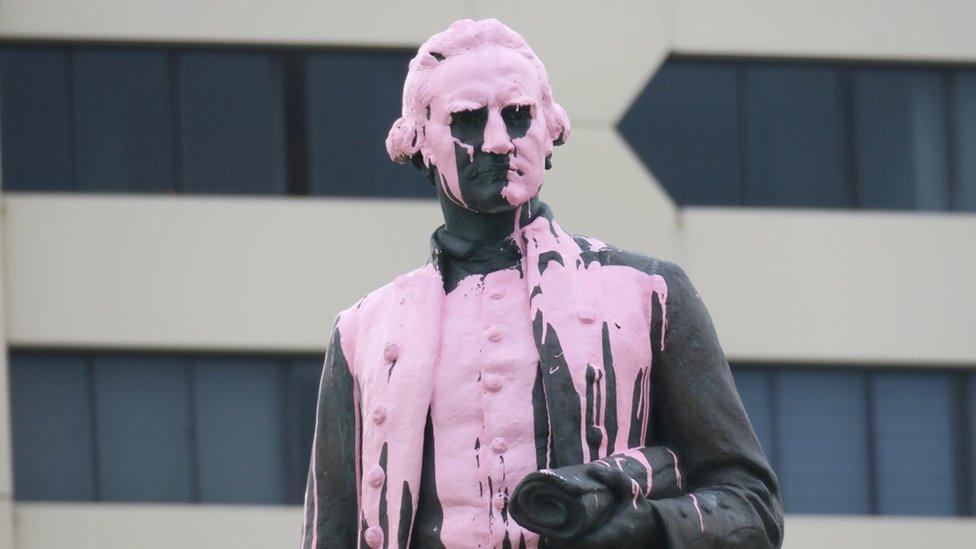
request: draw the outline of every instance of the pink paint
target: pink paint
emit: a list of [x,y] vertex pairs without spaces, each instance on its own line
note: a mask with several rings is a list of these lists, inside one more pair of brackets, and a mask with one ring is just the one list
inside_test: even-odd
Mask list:
[[672,455],[674,462],[674,468],[676,479],[677,488],[682,489],[682,479],[679,466],[679,462],[677,454],[669,448],[665,447],[666,450]]
[[703,515],[699,503],[698,498],[693,494],[689,494],[689,495],[693,501],[693,504],[699,518],[700,526],[701,533],[704,533],[705,529],[704,530]]
[[634,509],[637,509],[638,505],[637,503],[642,494],[640,487],[636,480],[630,479],[631,486],[632,490],[632,504]]
[[[617,385],[618,431],[615,448],[627,448],[633,383],[639,371],[646,370],[651,360],[650,327],[655,318],[650,301],[655,294],[664,304],[667,290],[663,280],[628,267],[591,265],[575,267],[582,250],[558,225],[539,217],[514,235],[516,242],[529,242],[524,248],[525,277],[511,269],[465,279],[447,296],[439,274],[431,264],[406,275],[397,284],[389,284],[366,297],[358,308],[345,311],[340,325],[343,347],[361,392],[361,410],[371,411],[386,406],[385,421],[360,423],[362,447],[361,465],[366,471],[377,464],[383,443],[389,446],[387,477],[388,539],[397,540],[403,481],[408,481],[415,510],[422,456],[423,429],[429,404],[435,433],[437,484],[445,519],[441,538],[447,546],[475,546],[488,540],[498,544],[507,532],[515,540],[522,531],[513,521],[505,523],[491,501],[507,487],[509,494],[523,477],[536,469],[532,400],[537,355],[530,322],[539,311],[563,341],[563,356],[576,392],[585,395],[587,366],[603,371],[602,324],[608,321]],[[359,490],[363,517],[371,527],[379,523],[379,491],[364,477]],[[400,352],[391,376],[384,351],[388,342],[397,342]],[[565,265],[551,261],[543,273],[537,269],[539,255],[557,250]],[[496,392],[486,390],[482,375],[496,376],[501,385]],[[580,322],[579,310],[590,308],[595,322]],[[506,440],[503,455],[493,452],[495,438]],[[537,284],[543,289],[530,303],[528,297]],[[535,547],[538,541],[532,534],[526,536],[527,547]],[[646,407],[647,390],[644,385],[639,397]],[[605,402],[606,383],[599,383],[601,398]],[[603,443],[599,457],[608,457]],[[475,440],[480,438],[480,449],[475,451]],[[495,330],[504,336],[495,342]]]
[[[511,154],[511,170],[502,194],[511,205],[521,205],[536,195],[542,186],[545,157],[552,153],[554,141],[568,139],[571,125],[565,110],[554,101],[550,80],[543,64],[520,35],[495,19],[477,21],[467,20],[455,21],[447,30],[432,37],[422,45],[411,62],[404,86],[402,116],[393,125],[385,142],[390,158],[403,163],[419,152],[427,166],[435,165],[443,177],[442,185],[460,206],[467,207],[461,196],[454,149],[456,143],[467,149],[469,156],[473,156],[473,149],[453,138],[450,131],[451,113],[488,107],[489,114],[483,151]],[[500,110],[508,106],[525,106],[532,110],[533,122],[525,136],[513,140],[507,135]]]
[[[429,410],[434,431],[436,482],[444,517],[441,539],[447,547],[499,546],[506,535],[516,541],[524,534],[527,548],[538,547],[538,538],[502,516],[499,506],[523,477],[537,468],[532,399],[538,356],[531,324],[537,313],[544,319],[543,331],[555,330],[561,342],[568,377],[579,396],[587,394],[586,368],[595,368],[604,381],[602,326],[608,325],[616,379],[616,414],[618,428],[613,447],[627,449],[637,374],[643,374],[639,394],[641,432],[646,433],[650,418],[651,324],[662,321],[661,347],[666,335],[667,285],[663,278],[628,267],[585,262],[578,243],[554,222],[540,216],[523,227],[516,225],[511,236],[522,252],[524,277],[514,268],[465,279],[447,296],[433,263],[406,274],[374,292],[339,317],[342,346],[356,383],[358,496],[367,545],[383,544],[379,513],[382,482],[376,472],[383,447],[387,447],[386,490],[386,541],[398,540],[404,483],[409,488],[411,509],[417,509],[426,418]],[[570,127],[565,111],[555,102],[545,69],[520,36],[495,20],[463,20],[425,42],[411,64],[403,94],[403,114],[390,131],[386,148],[393,159],[404,163],[418,153],[441,173],[443,189],[463,206],[450,127],[451,113],[485,107],[489,108],[483,150],[510,154],[512,170],[501,195],[521,210],[542,186],[545,160],[557,139],[567,138]],[[524,137],[509,140],[500,111],[511,104],[530,107],[533,121]],[[580,398],[580,444],[586,450],[586,399]],[[598,408],[590,415],[605,435],[605,413]],[[539,257],[555,251],[563,261],[550,261],[540,270]],[[593,386],[602,402],[607,402],[605,381]],[[595,457],[606,458],[608,443],[604,435]],[[659,299],[662,318],[656,319],[651,300]],[[596,239],[586,239],[594,251],[607,247]],[[314,515],[317,522],[317,485],[313,485]],[[645,460],[649,480],[645,495],[650,493],[652,472]],[[634,506],[641,489],[635,481]],[[373,421],[360,421],[364,410]],[[551,445],[553,418],[548,416]],[[529,298],[536,286],[542,292]]]
[[649,497],[651,493],[653,482],[653,467],[647,459],[643,452],[638,449],[632,449],[634,448],[625,450],[621,453],[635,460],[643,466],[646,472],[647,484],[645,493],[645,497]]

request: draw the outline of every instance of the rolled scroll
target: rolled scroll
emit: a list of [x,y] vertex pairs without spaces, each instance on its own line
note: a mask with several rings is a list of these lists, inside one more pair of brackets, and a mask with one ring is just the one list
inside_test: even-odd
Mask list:
[[551,470],[547,469],[531,473],[525,477],[512,494],[509,508],[511,516],[522,526],[541,535],[563,538],[574,538],[584,534],[607,519],[614,508],[616,497],[604,483],[587,476],[588,463]]
[[617,469],[630,478],[633,488],[628,497],[635,506],[638,498],[657,499],[679,496],[683,493],[681,474],[677,455],[667,448],[659,446],[628,450],[590,463],[536,471],[526,476],[516,488],[511,497],[509,509],[511,515],[521,526],[542,536],[559,539],[577,539],[602,525],[615,511],[622,502],[621,497],[589,472],[596,468]]

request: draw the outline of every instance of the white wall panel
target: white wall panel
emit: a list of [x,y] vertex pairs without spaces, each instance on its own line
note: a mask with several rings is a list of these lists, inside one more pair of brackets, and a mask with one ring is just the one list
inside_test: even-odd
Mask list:
[[566,108],[575,125],[612,124],[621,116],[667,55],[667,0],[650,0],[619,2],[568,2],[549,0],[528,2],[517,0],[477,0],[476,18],[496,17],[522,34],[545,64],[553,82],[556,100]]
[[68,196],[4,195],[4,253],[7,281],[8,340],[11,345],[130,348],[191,348],[323,351],[336,313],[397,274],[425,264],[430,232],[441,217],[436,202],[419,201]]
[[699,289],[716,322],[724,349],[738,359],[855,362],[924,365],[943,363],[972,364],[976,358],[976,340],[970,336],[976,321],[976,285],[976,256],[971,251],[976,235],[976,216],[946,214],[690,208],[683,213],[681,243],[684,266]]
[[[180,506],[96,504],[22,504],[15,507],[17,549],[60,549],[64,547],[79,549],[170,549],[177,546],[183,549],[291,549],[297,542],[300,525],[300,512],[297,507],[227,506]],[[969,547],[976,534],[976,519],[939,519],[809,516],[787,515],[785,549],[886,549],[892,547],[907,549],[952,549]]]
[[415,46],[456,19],[471,16],[470,2],[443,0],[431,0],[422,4],[373,0],[290,0],[282,2],[239,0],[213,0],[202,2],[195,0],[91,0],[84,2],[73,0],[4,0],[0,5],[0,36],[5,38],[204,42],[237,43],[331,44]]
[[908,0],[734,0],[671,0],[672,50],[680,53],[735,55],[825,57],[906,60],[976,61],[976,37],[972,23],[976,16],[976,4],[969,0],[934,0],[923,2]]
[[[441,221],[436,203],[416,201],[243,199],[6,195],[3,231],[7,278],[8,339],[11,345],[130,348],[177,348],[322,351],[333,316],[360,296],[426,261],[428,234]],[[726,352],[735,359],[934,364],[971,364],[976,356],[976,341],[968,335],[976,320],[975,256],[963,252],[976,237],[976,218],[961,215],[690,208],[674,219],[662,194],[631,176],[614,183],[613,174],[629,170],[597,130],[582,133],[581,149],[543,192],[566,228],[684,265],[713,313]],[[621,161],[606,181],[595,157]]]
[[787,515],[784,549],[887,549],[891,548],[906,549],[962,549],[971,547],[976,535],[976,518],[962,518],[856,517]]

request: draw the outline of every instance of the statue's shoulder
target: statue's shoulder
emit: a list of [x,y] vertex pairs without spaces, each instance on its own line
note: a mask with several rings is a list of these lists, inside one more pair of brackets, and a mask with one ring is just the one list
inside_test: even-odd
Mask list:
[[611,245],[594,238],[578,235],[572,235],[572,237],[581,250],[580,259],[588,264],[595,262],[603,266],[620,266],[632,268],[650,276],[659,275],[667,280],[676,277],[685,277],[684,273],[678,265],[669,261]]
[[355,323],[367,325],[379,314],[390,306],[404,291],[408,291],[424,284],[430,284],[436,280],[439,285],[439,278],[433,266],[428,263],[409,272],[399,275],[393,280],[384,285],[369,292],[355,303],[339,313],[340,324],[351,326]]

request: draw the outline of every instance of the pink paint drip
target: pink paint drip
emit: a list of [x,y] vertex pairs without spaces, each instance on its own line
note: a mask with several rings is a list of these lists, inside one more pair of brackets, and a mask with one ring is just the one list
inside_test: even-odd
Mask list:
[[632,448],[621,452],[625,455],[639,462],[644,468],[646,473],[647,483],[645,497],[649,497],[651,493],[653,482],[653,467],[640,449]]
[[[413,59],[404,89],[402,117],[394,124],[386,141],[390,157],[403,163],[419,152],[427,166],[436,166],[443,177],[440,185],[466,207],[461,197],[450,120],[452,112],[488,107],[490,124],[486,129],[484,149],[511,153],[508,184],[501,190],[506,201],[519,208],[540,191],[546,156],[552,152],[554,140],[568,138],[570,127],[565,111],[552,99],[552,89],[544,68],[519,35],[495,20],[475,21],[464,20],[428,40]],[[416,487],[421,470],[423,427],[427,411],[444,402],[430,399],[434,373],[441,361],[441,340],[455,337],[452,326],[480,324],[482,317],[446,322],[442,280],[430,264],[371,294],[362,304],[360,330],[344,325],[342,343],[357,383],[357,455],[357,479],[363,463],[376,464],[382,443],[390,442],[388,517],[399,517],[402,484]],[[619,321],[626,327],[612,332],[610,344],[617,375],[617,406],[618,432],[615,447],[624,447],[630,429],[631,391],[638,369],[646,368],[639,397],[643,411],[641,427],[645,437],[650,414],[650,342],[647,336],[653,311],[650,295],[658,294],[662,313],[661,348],[665,342],[667,286],[662,276],[649,276],[629,267],[589,265],[576,269],[582,250],[555,222],[539,217],[526,227],[513,227],[513,236],[523,254],[527,277],[502,284],[506,293],[521,294],[533,320],[538,311],[544,312],[543,333],[551,326],[564,344],[563,357],[575,390],[581,395],[586,393],[585,365],[603,363],[599,334],[603,322]],[[527,104],[532,110],[532,123],[525,136],[509,141],[499,121],[502,107]],[[446,545],[462,545],[474,520],[484,516],[482,508],[466,522],[460,520],[465,511],[447,497],[443,500],[445,517],[453,513],[460,528],[443,532]],[[536,469],[534,447],[523,456],[513,451],[506,453],[507,482],[514,486],[526,472]],[[360,517],[378,525],[378,493],[357,483]],[[497,396],[501,408],[515,420],[531,416],[530,399],[503,393]],[[391,381],[380,352],[389,338],[398,338],[403,351]],[[382,401],[391,408],[382,430],[368,421],[360,425],[359,413]],[[437,436],[438,456],[458,455],[469,441],[459,436]],[[438,486],[447,489],[464,477],[463,470],[437,463]],[[544,274],[537,269],[540,253],[558,250],[564,263],[550,262]],[[518,345],[515,337],[494,344],[499,356],[516,353]],[[627,316],[636,303],[643,303],[647,318]],[[581,322],[577,311],[592,308],[595,322]],[[434,429],[440,433],[452,431],[446,422],[434,421]],[[585,411],[581,400],[581,438],[585,449]],[[544,290],[529,303],[528,295],[536,285]],[[397,521],[391,521],[388,539],[396,539]],[[317,522],[318,492],[313,484],[314,516]],[[524,432],[515,432],[509,441],[533,432],[529,423]],[[600,240],[588,239],[593,249],[606,248]],[[641,486],[632,480],[635,507]],[[526,535],[527,547],[535,547],[538,539]],[[602,428],[604,412],[598,409],[594,415]],[[605,456],[608,441],[603,440],[597,454]],[[676,456],[672,451],[679,488],[681,480]],[[651,489],[652,471],[648,468],[647,495]],[[474,147],[460,143],[472,158]],[[605,385],[600,387],[601,402],[606,402]],[[412,506],[416,510],[418,491],[414,488]],[[552,443],[552,421],[549,417],[549,447]]]
[[705,531],[703,520],[703,515],[701,510],[699,504],[698,498],[693,494],[689,494],[693,502],[694,507],[698,515],[700,524],[700,530],[703,534]]
[[[518,153],[510,157],[509,181],[500,194],[512,205],[520,205],[537,195],[542,185],[545,157],[551,154],[555,141],[568,139],[570,124],[565,110],[554,101],[550,80],[543,64],[520,35],[493,18],[480,21],[465,20],[455,21],[447,30],[432,37],[422,45],[411,62],[403,91],[402,116],[393,124],[386,141],[387,151],[393,160],[404,163],[420,152],[426,166],[435,166],[444,177],[443,185],[447,194],[463,207],[468,207],[461,196],[454,150],[456,141],[450,133],[451,113],[487,107],[490,113],[482,150],[502,154]],[[533,121],[525,136],[510,140],[500,110],[509,106],[530,107]],[[473,147],[459,142],[473,158]]]
[[630,479],[632,491],[632,497],[633,495],[632,504],[634,509],[638,508],[637,502],[642,493],[639,485],[636,480]]
[[683,488],[682,487],[682,477],[680,472],[678,456],[670,448],[664,447],[672,455],[674,462],[674,468],[676,479],[676,484],[679,489]]

